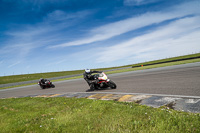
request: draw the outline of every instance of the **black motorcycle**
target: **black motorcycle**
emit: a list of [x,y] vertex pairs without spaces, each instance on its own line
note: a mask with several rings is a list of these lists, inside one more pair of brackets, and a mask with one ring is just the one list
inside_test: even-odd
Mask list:
[[49,80],[45,80],[43,84],[41,81],[38,82],[38,86],[39,84],[42,89],[49,88],[55,88],[55,85]]

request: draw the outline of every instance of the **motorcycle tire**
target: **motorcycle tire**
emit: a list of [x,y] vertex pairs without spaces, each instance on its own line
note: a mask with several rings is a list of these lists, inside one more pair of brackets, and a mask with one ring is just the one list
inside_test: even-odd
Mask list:
[[112,81],[111,80],[107,83],[108,85],[111,89],[116,89],[117,88],[116,84]]
[[55,88],[55,85],[53,84],[50,86],[53,88]]

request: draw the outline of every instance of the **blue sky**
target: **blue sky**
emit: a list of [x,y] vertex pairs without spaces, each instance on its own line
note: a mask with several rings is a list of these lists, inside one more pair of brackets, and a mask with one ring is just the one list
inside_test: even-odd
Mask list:
[[88,68],[93,68],[112,67],[165,58],[200,52],[200,0],[16,0],[0,0],[0,76],[33,73],[59,71],[76,70]]

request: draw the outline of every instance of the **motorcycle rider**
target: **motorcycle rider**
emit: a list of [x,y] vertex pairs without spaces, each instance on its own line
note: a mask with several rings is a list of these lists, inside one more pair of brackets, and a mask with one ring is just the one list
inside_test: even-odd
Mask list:
[[45,85],[45,82],[48,80],[46,79],[40,78],[39,83],[43,85]]
[[94,91],[95,87],[95,84],[98,83],[98,79],[94,79],[94,76],[91,74],[96,73],[102,73],[102,71],[94,71],[96,70],[92,71],[89,69],[85,69],[85,73],[84,71],[83,76],[86,81],[90,87],[90,89],[89,89],[85,92]]
[[[55,88],[55,85],[51,83],[53,82],[49,81],[51,80],[40,78],[38,84],[38,86],[39,84],[42,89],[49,88]],[[48,81],[48,82],[47,83],[47,81]]]

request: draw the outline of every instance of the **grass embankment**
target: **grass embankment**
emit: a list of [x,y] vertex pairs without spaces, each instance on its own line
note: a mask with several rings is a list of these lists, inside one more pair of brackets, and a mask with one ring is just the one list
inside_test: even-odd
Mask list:
[[177,62],[187,60],[191,60],[195,59],[200,58],[200,53],[195,54],[187,55],[182,56],[169,58],[165,59],[162,59],[153,61],[145,62],[131,65],[133,66],[131,67],[139,67],[143,65],[144,66],[154,65],[157,64],[161,64],[173,62]]
[[164,108],[155,108],[144,106],[139,105],[134,103],[129,103],[112,101],[108,101],[70,98],[58,97],[56,98],[22,98],[0,99],[0,126],[1,132],[71,132],[81,133],[84,132],[116,132],[114,133],[121,132],[166,132],[177,132],[195,132],[200,133],[200,114],[187,113]]
[[[49,78],[58,77],[72,75],[81,74],[85,71],[83,70],[76,70],[74,71],[68,71],[54,72],[44,73],[28,74],[20,75],[4,76],[0,77],[0,84],[4,84],[13,83],[27,81],[35,80],[39,80],[41,78]],[[127,66],[122,66],[121,67],[117,67],[105,68],[100,69],[102,70],[107,70],[119,68],[125,67]],[[131,66],[130,64],[129,66]],[[70,77],[69,79],[71,79]]]
[[[107,72],[105,73],[108,74],[118,73],[132,71],[141,70],[155,68],[169,66],[184,64],[198,62],[200,62],[200,57],[199,59],[195,59],[189,60],[181,61],[166,63],[152,65],[140,67],[130,68],[118,70]],[[29,83],[31,84],[26,84],[13,86],[5,87],[1,87],[0,89],[5,89],[9,88],[18,87],[30,85],[34,85],[37,83]],[[75,76],[77,77],[66,78],[62,79],[52,80],[52,82],[67,80],[74,79],[82,78],[82,76]],[[102,70],[104,69],[100,69],[98,70]]]
[[[113,73],[117,73],[127,71],[132,71],[146,69],[158,67],[161,67],[173,65],[183,64],[196,62],[200,62],[200,54],[199,52],[198,54],[194,54],[185,56],[176,57],[165,59],[153,61],[136,64],[123,66],[117,67],[105,68],[95,69],[98,70],[104,71],[107,70],[119,68],[128,67],[134,66],[130,69],[118,70],[110,72],[105,72],[108,74]],[[40,79],[41,77],[46,78],[58,77],[63,76],[78,74],[81,74],[85,71],[81,70],[75,70],[77,71],[72,71],[54,72],[44,73],[30,74],[20,75],[6,76],[0,77],[0,84],[14,83],[19,82],[27,81],[36,80]],[[80,76],[76,77],[63,79],[55,80],[52,81],[57,81],[69,79],[80,78]],[[189,59],[187,58],[196,58],[194,57],[199,57],[199,58],[195,59]],[[176,61],[182,59],[187,59],[188,59],[188,60],[178,61]],[[169,63],[161,63],[163,62],[167,62]],[[172,62],[168,62],[170,61],[174,61]],[[140,66],[143,65],[143,67]],[[29,85],[31,85],[30,83]],[[21,86],[20,84],[19,86]],[[7,86],[6,88],[8,88]],[[0,89],[2,89],[1,87]]]
[[[199,59],[195,59],[183,61],[172,62],[168,63],[159,64],[146,66],[133,68],[130,68],[118,70],[107,72],[105,73],[107,74],[111,74],[124,72],[133,71],[148,69],[161,67],[170,66],[184,64],[198,62],[200,62],[200,57]],[[31,84],[26,84],[13,86],[5,87],[1,87],[0,89],[6,89],[11,88],[25,86],[30,85],[34,85],[37,83],[29,83]],[[77,77],[66,78],[62,79],[52,80],[53,82],[66,80],[75,79],[81,78],[84,76],[75,76]],[[101,70],[103,69],[98,69]]]
[[19,82],[34,80],[39,80],[41,78],[47,78],[58,77],[62,76],[71,75],[83,73],[83,70],[78,70],[74,71],[68,71],[56,72],[42,73],[30,74],[20,75],[6,76],[0,77],[0,84],[14,83]]
[[123,72],[134,71],[147,69],[156,68],[170,66],[178,65],[183,64],[193,63],[196,62],[200,62],[200,57],[199,59],[195,59],[183,61],[181,61],[166,63],[158,64],[145,66],[141,67],[137,67],[125,69],[114,71],[107,72],[107,74],[118,73],[119,72]]

